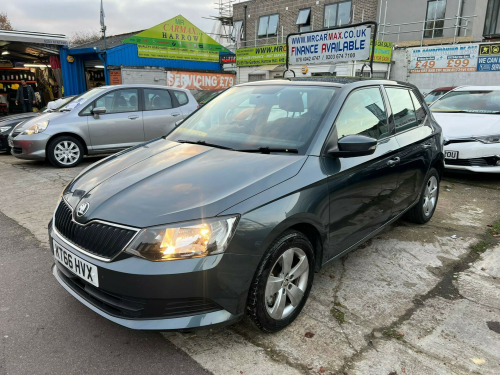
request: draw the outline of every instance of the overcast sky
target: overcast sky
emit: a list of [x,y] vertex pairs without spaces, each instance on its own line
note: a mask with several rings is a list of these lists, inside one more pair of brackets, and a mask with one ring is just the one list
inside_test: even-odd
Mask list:
[[[76,32],[100,31],[100,0],[0,0],[0,12],[6,13],[14,29],[19,30],[34,31],[58,34],[64,34],[70,38]],[[214,21],[209,20],[201,17],[215,16],[219,14],[215,7],[216,0],[181,0],[177,1],[165,0],[102,0],[105,14],[106,34],[111,35],[120,34],[150,28],[180,14],[205,32],[211,33]]]

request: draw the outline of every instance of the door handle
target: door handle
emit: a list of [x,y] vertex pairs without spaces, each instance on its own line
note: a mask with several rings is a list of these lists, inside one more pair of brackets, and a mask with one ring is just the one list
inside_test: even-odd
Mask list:
[[424,149],[428,149],[432,147],[432,143],[426,143],[422,146]]
[[130,118],[128,119],[134,120],[140,117],[137,115],[132,115],[127,117]]
[[393,167],[398,164],[399,164],[400,160],[400,158],[398,157],[396,157],[392,159],[387,162],[387,164],[389,167]]
[[171,115],[174,117],[181,115],[180,113],[172,113]]

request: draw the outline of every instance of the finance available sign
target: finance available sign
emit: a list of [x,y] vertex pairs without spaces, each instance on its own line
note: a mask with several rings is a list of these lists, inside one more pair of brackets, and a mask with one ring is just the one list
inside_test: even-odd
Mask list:
[[355,27],[346,28],[339,30],[312,32],[305,33],[298,35],[290,35],[288,38],[288,61],[289,65],[335,63],[356,60],[368,60],[370,53],[371,30],[370,26],[363,25]]

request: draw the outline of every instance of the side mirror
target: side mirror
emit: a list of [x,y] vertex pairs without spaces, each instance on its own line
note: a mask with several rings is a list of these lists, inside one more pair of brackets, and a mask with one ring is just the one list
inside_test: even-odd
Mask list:
[[92,110],[92,113],[95,119],[98,119],[100,114],[103,114],[107,112],[106,107],[97,107]]
[[371,155],[375,152],[377,144],[377,140],[373,138],[367,136],[361,135],[349,135],[340,139],[337,143],[337,147],[333,147],[327,150],[327,154],[330,156],[339,157],[350,157]]

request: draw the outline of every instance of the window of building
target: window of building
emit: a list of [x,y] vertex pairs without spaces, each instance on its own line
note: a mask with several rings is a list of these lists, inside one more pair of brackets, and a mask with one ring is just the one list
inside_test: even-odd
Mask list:
[[239,21],[234,21],[231,35],[231,39],[234,41],[240,40],[243,39],[242,36],[242,29],[243,21],[241,20],[237,20]]
[[446,0],[429,0],[427,4],[427,10],[425,28],[424,33],[424,37],[428,38],[439,37],[443,37],[443,32],[444,22],[446,7]]
[[274,15],[263,16],[259,18],[258,35],[260,37],[265,37],[275,35],[277,34],[279,19],[279,14],[272,14]]
[[299,27],[299,32],[304,32],[309,31],[311,30],[310,19],[310,14],[311,8],[306,8],[308,9],[302,9],[299,11],[296,23]]
[[253,82],[257,81],[264,80],[266,79],[266,75],[265,73],[263,74],[249,74],[248,77],[248,82]]
[[342,26],[350,23],[352,2],[350,1],[346,1],[337,3],[325,5],[324,22],[324,27],[327,28],[331,27]]
[[486,17],[483,35],[487,37],[497,36],[500,35],[500,0],[489,0],[488,3],[486,13]]
[[340,113],[337,118],[335,125],[337,130],[337,135],[339,140],[346,136],[359,134],[378,139],[388,136],[388,125],[387,116],[383,100],[379,88],[373,87],[374,88],[361,89],[354,92],[347,98]]

